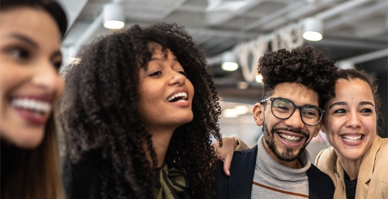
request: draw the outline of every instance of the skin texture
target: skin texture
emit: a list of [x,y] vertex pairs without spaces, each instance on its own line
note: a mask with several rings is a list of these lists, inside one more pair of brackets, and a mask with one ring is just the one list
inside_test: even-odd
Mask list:
[[[46,12],[42,10],[25,7],[20,7],[0,12],[0,83],[1,87],[0,94],[0,125],[1,138],[10,143],[22,148],[33,148],[39,145],[43,138],[45,125],[55,103],[63,93],[64,89],[64,83],[58,71],[62,61],[62,56],[60,52],[60,35],[58,27],[53,18]],[[38,114],[12,105],[12,99],[33,99],[48,105],[50,109]]]
[[[302,166],[297,159],[298,155],[302,152],[312,139],[314,137],[318,134],[321,124],[314,126],[305,125],[300,118],[299,109],[295,110],[294,114],[289,119],[278,119],[271,113],[270,102],[267,101],[266,104],[256,103],[253,109],[254,120],[258,126],[264,125],[264,137],[263,141],[265,149],[276,162],[285,166],[292,168],[301,168]],[[316,92],[298,83],[281,83],[276,86],[273,93],[270,97],[281,97],[293,101],[295,104],[300,106],[305,105],[311,105],[318,106],[318,96]],[[284,140],[279,135],[295,136],[302,138],[301,140],[296,143],[291,143]]]
[[[341,79],[338,80],[336,86],[336,96],[328,101],[325,106],[326,113],[324,117],[324,126],[323,130],[326,134],[329,142],[335,149],[340,161],[349,177],[353,179],[357,178],[359,167],[363,156],[370,147],[376,135],[376,123],[377,119],[375,107],[375,102],[371,88],[369,84],[363,80],[356,78],[351,80]],[[344,136],[348,136],[348,139],[344,139]],[[352,138],[357,140],[348,140]]]
[[[140,69],[139,76],[139,91],[141,92],[139,103],[141,113],[147,121],[147,127],[152,136],[153,145],[154,145],[158,160],[157,166],[161,168],[164,164],[164,161],[168,147],[168,145],[175,129],[180,126],[193,120],[192,104],[192,100],[194,96],[194,88],[190,80],[186,78],[184,70],[171,50],[167,49],[166,57],[160,45],[155,43],[150,43],[150,48],[153,53],[151,61],[148,64],[147,68]],[[171,96],[178,93],[187,93],[187,99],[172,102],[168,100]]]

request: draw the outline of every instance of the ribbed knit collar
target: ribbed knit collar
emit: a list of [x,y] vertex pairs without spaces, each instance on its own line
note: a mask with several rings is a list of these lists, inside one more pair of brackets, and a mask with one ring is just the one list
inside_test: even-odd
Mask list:
[[263,172],[277,180],[292,182],[300,181],[305,180],[306,176],[306,171],[310,168],[311,164],[310,156],[307,150],[305,150],[299,155],[298,159],[302,164],[304,168],[296,169],[287,167],[280,164],[275,161],[271,157],[267,152],[264,147],[263,140],[263,134],[258,141],[258,150],[256,162],[256,169],[260,169]]

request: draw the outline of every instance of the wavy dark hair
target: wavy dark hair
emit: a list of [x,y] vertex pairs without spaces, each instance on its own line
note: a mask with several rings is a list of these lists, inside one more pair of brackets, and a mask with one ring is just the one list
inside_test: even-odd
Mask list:
[[[73,161],[81,158],[86,153],[94,149],[101,149],[106,163],[103,175],[103,186],[102,195],[106,198],[107,190],[113,187],[119,191],[120,198],[153,198],[151,188],[154,184],[154,170],[151,165],[156,165],[156,154],[144,119],[139,111],[139,73],[140,67],[146,68],[152,54],[148,46],[149,42],[155,42],[161,45],[164,51],[170,49],[183,67],[195,89],[192,108],[194,118],[191,122],[176,128],[170,143],[166,158],[166,162],[171,166],[184,171],[188,177],[191,195],[195,198],[211,198],[213,189],[212,187],[214,180],[213,174],[216,158],[210,138],[220,139],[218,121],[220,110],[218,99],[212,79],[206,70],[207,64],[203,54],[182,27],[175,24],[160,23],[146,27],[135,25],[128,29],[98,38],[80,54],[80,62],[72,66],[66,73],[66,92],[61,104],[60,120],[67,138],[67,148]],[[153,163],[149,162],[146,157],[147,152],[142,148],[145,141]]]
[[[4,199],[50,199],[55,198],[57,199],[64,198],[59,168],[59,155],[57,133],[53,112],[51,113],[45,125],[43,141],[35,148],[31,149],[22,149],[5,142],[1,139],[1,186],[0,197]],[[9,11],[23,7],[41,10],[48,13],[55,21],[59,29],[60,33],[63,37],[66,31],[67,25],[67,19],[64,9],[56,1],[46,0],[0,0],[0,12]]]
[[338,70],[334,63],[321,52],[316,50],[313,46],[308,45],[306,46],[298,47],[290,51],[285,49],[282,49],[275,52],[266,53],[263,57],[260,58],[257,72],[263,76],[264,87],[263,98],[266,98],[273,94],[275,87],[279,84],[288,82],[295,83],[299,83],[317,92],[319,101],[319,106],[323,107],[323,102],[335,95],[336,71]]
[[381,99],[378,93],[378,80],[370,76],[367,72],[363,70],[351,69],[342,69],[338,71],[338,73],[337,80],[342,79],[348,80],[359,79],[364,81],[369,85],[372,92],[375,103],[375,108],[377,119],[380,120],[380,125],[377,125],[378,131],[378,132],[382,132],[383,129],[385,125],[385,123],[382,111],[384,111],[381,107]]

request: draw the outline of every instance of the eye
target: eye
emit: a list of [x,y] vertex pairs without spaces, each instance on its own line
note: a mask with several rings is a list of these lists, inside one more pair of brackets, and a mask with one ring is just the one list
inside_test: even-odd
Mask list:
[[163,73],[160,71],[154,71],[156,72],[151,72],[153,73],[149,74],[150,77],[154,77],[159,76]]
[[336,109],[335,111],[334,109],[334,114],[342,114],[346,113],[346,110],[344,109]]
[[187,77],[187,75],[185,71],[177,71],[180,73],[186,77]]
[[62,64],[62,62],[55,62],[57,63],[53,63],[53,66],[58,70],[59,70]]
[[307,117],[318,117],[319,113],[318,109],[310,107],[304,107],[302,110],[302,114]]
[[372,113],[373,112],[372,109],[368,108],[364,108],[359,112],[364,113]]
[[273,105],[278,111],[287,112],[291,110],[289,109],[292,109],[288,104],[280,102],[281,103],[277,103],[276,100],[273,104]]
[[19,47],[15,47],[8,49],[8,51],[7,51],[10,56],[16,59],[26,60],[30,58],[31,54],[30,53],[27,49]]

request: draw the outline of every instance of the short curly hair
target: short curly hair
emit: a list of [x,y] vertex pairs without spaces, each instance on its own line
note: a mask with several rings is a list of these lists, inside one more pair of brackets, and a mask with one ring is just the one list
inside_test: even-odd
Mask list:
[[[219,131],[218,120],[221,111],[213,82],[211,77],[206,70],[207,65],[205,57],[186,32],[183,27],[173,24],[160,23],[146,27],[135,25],[128,29],[100,37],[80,53],[81,61],[70,68],[65,76],[67,88],[61,106],[60,120],[67,140],[67,147],[73,160],[94,149],[102,149],[106,162],[103,180],[103,197],[111,187],[119,191],[120,198],[154,198],[150,189],[154,183],[154,171],[151,165],[156,165],[156,154],[152,144],[151,135],[146,129],[145,121],[139,111],[139,73],[140,67],[146,68],[152,56],[148,43],[153,42],[161,45],[165,53],[168,48],[172,51],[184,69],[195,90],[192,108],[194,118],[191,122],[181,126],[176,129],[170,142],[166,158],[167,163],[176,168],[185,171],[190,185],[190,193],[195,198],[211,198],[214,181],[213,173],[217,159],[210,138],[221,139]],[[154,162],[150,163],[146,158],[146,152],[142,145],[145,140]]]
[[322,52],[318,51],[312,46],[306,45],[307,46],[298,47],[290,51],[285,49],[282,49],[275,52],[266,53],[263,57],[260,58],[257,72],[263,76],[264,89],[263,98],[266,98],[272,95],[276,86],[281,83],[299,83],[317,92],[319,101],[319,106],[323,108],[323,102],[335,95],[336,70],[338,70],[333,61],[327,58]]

